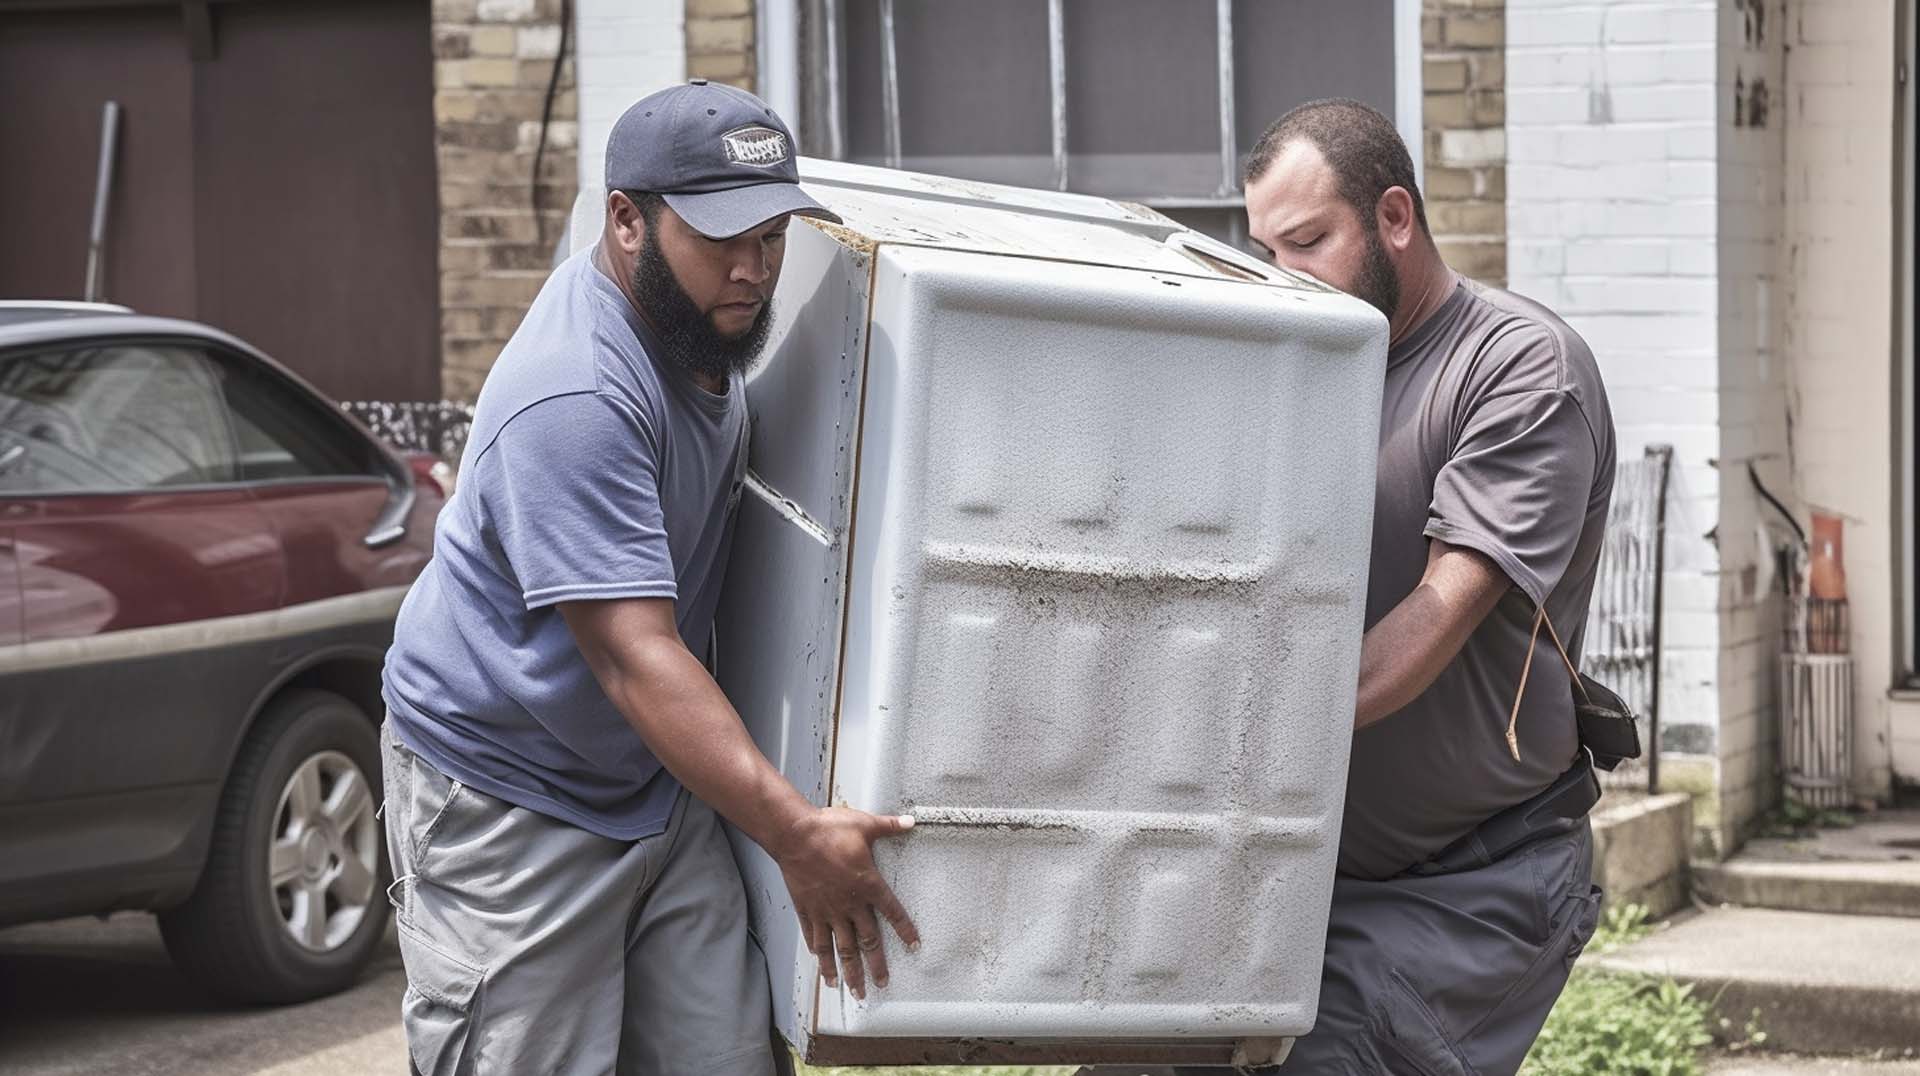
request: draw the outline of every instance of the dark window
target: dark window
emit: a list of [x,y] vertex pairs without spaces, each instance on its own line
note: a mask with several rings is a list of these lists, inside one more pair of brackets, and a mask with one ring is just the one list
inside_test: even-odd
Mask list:
[[970,0],[962,4],[902,0],[805,0],[806,148],[813,154],[987,181],[1063,189],[1145,202],[1196,228],[1236,242],[1243,225],[1238,169],[1265,127],[1292,106],[1317,97],[1350,96],[1396,114],[1396,4],[1385,0],[1239,0],[1223,5],[1192,0]]
[[316,477],[384,477],[384,473],[371,447],[350,433],[336,417],[325,412],[324,406],[265,370],[234,360],[224,387],[239,448],[239,475],[247,481]]
[[112,492],[231,482],[238,476],[238,456],[221,394],[222,371],[197,349],[166,345],[118,344],[0,358],[0,493]]

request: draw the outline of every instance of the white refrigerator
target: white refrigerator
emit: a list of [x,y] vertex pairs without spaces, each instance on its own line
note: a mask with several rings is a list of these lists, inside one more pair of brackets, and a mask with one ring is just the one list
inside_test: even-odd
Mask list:
[[[716,675],[765,754],[812,800],[916,817],[914,831],[877,847],[878,863],[925,939],[911,954],[887,931],[891,984],[861,1000],[821,984],[772,859],[735,837],[757,935],[768,957],[778,1028],[809,1060],[847,1063],[1261,1060],[1279,1055],[1314,1019],[1346,775],[1363,619],[1387,322],[1367,304],[1252,259],[1147,209],[1105,200],[806,159],[803,181],[846,225],[793,220],[767,354],[750,378],[751,462],[717,626]],[[574,245],[598,236],[602,192],[584,192]]]

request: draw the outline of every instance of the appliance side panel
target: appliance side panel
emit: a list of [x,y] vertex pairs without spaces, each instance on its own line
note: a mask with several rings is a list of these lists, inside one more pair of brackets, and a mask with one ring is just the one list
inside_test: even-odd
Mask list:
[[[825,805],[831,765],[856,438],[872,253],[843,244],[811,227],[797,224],[792,228],[766,357],[747,382],[752,425],[748,479],[740,496],[732,551],[716,623],[716,677],[762,751],[813,803]],[[772,982],[776,1026],[804,1051],[812,1025],[817,967],[803,943],[781,872],[765,851],[729,829],[746,887],[754,933],[764,948]]]

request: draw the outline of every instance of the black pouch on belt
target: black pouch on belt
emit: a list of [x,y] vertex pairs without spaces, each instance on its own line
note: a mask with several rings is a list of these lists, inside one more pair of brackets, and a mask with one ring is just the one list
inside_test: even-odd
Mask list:
[[1575,704],[1579,741],[1591,753],[1595,766],[1611,772],[1623,761],[1640,758],[1642,752],[1636,717],[1617,693],[1582,673],[1576,681],[1578,688]]
[[1546,789],[1523,802],[1499,812],[1434,857],[1408,871],[1415,875],[1433,875],[1476,869],[1498,861],[1517,848],[1541,838],[1569,832],[1581,822],[1600,799],[1601,791],[1589,753],[1581,750],[1572,765]]
[[1590,753],[1594,767],[1611,772],[1623,761],[1639,758],[1642,752],[1635,715],[1620,695],[1576,669],[1542,605],[1538,610],[1509,721],[1506,740],[1515,759],[1520,758],[1517,740],[1517,715],[1528,677],[1540,629],[1544,625],[1570,673],[1579,743]]

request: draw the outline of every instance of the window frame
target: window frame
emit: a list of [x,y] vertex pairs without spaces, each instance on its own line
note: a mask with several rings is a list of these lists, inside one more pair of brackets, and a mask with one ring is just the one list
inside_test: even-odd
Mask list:
[[1895,143],[1893,184],[1896,243],[1892,307],[1894,315],[1892,397],[1895,447],[1893,504],[1896,529],[1894,555],[1895,624],[1893,689],[1897,691],[1920,692],[1920,430],[1916,430],[1916,417],[1920,410],[1920,368],[1915,355],[1916,277],[1916,230],[1920,230],[1920,204],[1916,203],[1916,170],[1920,170],[1920,130],[1916,126],[1915,66],[1920,62],[1920,23],[1913,0],[1908,0],[1895,8]]
[[[782,104],[800,138],[802,69],[811,70],[825,136],[809,140],[834,160],[848,159],[848,113],[844,74],[845,0],[760,0],[759,66],[774,82],[767,89],[769,100]],[[1237,169],[1242,147],[1237,144],[1234,92],[1232,0],[1215,0],[1217,97],[1221,139],[1220,184],[1212,195],[1114,195],[1114,199],[1174,210],[1238,209],[1245,206]],[[1393,0],[1394,123],[1412,153],[1416,181],[1424,187],[1423,55],[1420,0]],[[1032,0],[1048,7],[1050,104],[1055,189],[1068,192],[1064,0]],[[895,0],[879,0],[882,37],[883,110],[888,164],[898,168],[901,160],[899,86],[891,26]],[[1231,245],[1244,246],[1244,214],[1229,214]],[[802,5],[821,24],[808,36],[802,20]],[[800,63],[802,49],[817,44],[816,63]]]

